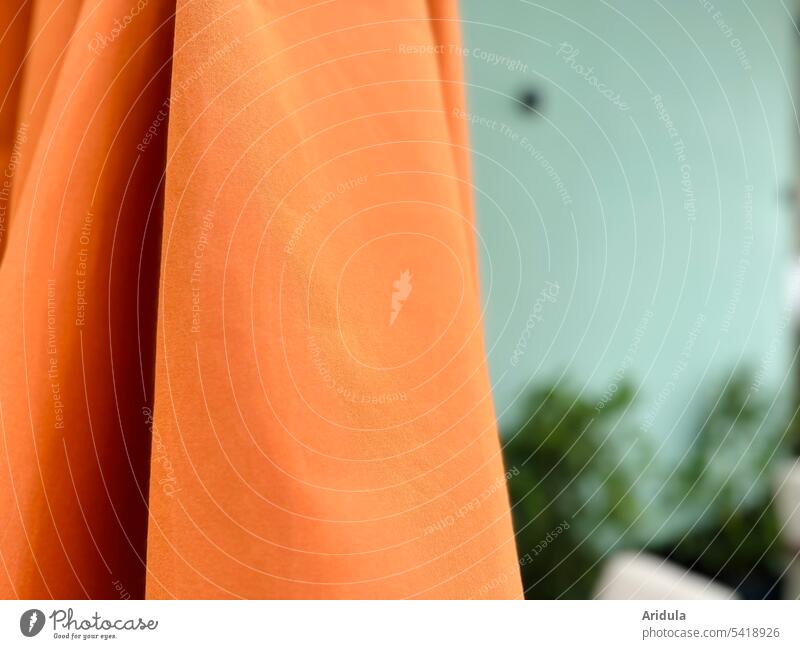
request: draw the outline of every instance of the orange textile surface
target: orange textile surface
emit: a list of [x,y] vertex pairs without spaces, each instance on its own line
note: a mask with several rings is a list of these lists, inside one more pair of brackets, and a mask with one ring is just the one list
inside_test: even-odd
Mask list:
[[349,1],[77,0],[55,3],[13,0],[0,9],[4,49],[0,142],[6,190],[0,195],[2,363],[0,370],[0,592],[4,597],[297,598],[514,598],[522,595],[483,344],[466,131],[456,3],[416,0],[380,3]]

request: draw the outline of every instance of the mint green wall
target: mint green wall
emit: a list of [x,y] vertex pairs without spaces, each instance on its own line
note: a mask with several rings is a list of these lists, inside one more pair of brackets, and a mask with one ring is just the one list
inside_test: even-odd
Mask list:
[[[686,0],[545,0],[541,2],[462,0],[469,105],[482,261],[486,335],[497,411],[502,424],[510,425],[520,413],[520,396],[528,385],[562,377],[601,395],[621,373],[642,385],[637,406],[643,432],[682,452],[702,379],[724,378],[735,365],[750,364],[758,393],[766,397],[788,377],[786,283],[792,252],[788,191],[792,183],[795,121],[790,95],[797,35],[781,2],[715,0],[715,4]],[[514,99],[529,86],[541,94],[541,116],[526,114]],[[580,52],[571,58],[566,44]],[[527,348],[518,344],[530,332]]]

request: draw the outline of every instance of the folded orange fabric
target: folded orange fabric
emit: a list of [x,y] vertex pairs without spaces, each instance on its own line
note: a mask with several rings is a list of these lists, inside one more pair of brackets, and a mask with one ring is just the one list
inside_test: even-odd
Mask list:
[[4,597],[301,598],[501,598],[522,596],[483,345],[465,123],[454,115],[464,107],[456,3],[414,0],[387,3],[188,0],[71,0],[58,4],[14,0],[0,9],[5,49],[2,148],[10,190],[1,195],[3,364],[0,370],[0,516],[0,592]]

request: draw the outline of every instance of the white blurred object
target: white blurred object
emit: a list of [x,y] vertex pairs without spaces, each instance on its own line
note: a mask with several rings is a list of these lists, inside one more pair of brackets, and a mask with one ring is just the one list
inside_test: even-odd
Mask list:
[[712,599],[736,599],[735,592],[717,583],[690,571],[674,563],[648,553],[620,552],[611,557],[604,566],[596,589],[595,599],[614,600],[666,600],[685,599],[689,600]]
[[789,563],[784,577],[783,594],[783,599],[800,599],[800,559],[796,556],[797,550],[787,552],[787,558]]
[[781,531],[781,537],[788,563],[784,587],[784,599],[800,599],[800,541],[800,459],[792,458],[780,464],[775,477],[775,506]]
[[800,259],[795,259],[792,264],[788,272],[788,278],[786,282],[786,302],[790,310],[791,316],[794,322],[800,321]]
[[775,478],[775,504],[780,523],[783,528],[781,532],[785,544],[796,550],[800,548],[800,459],[792,458],[780,463]]

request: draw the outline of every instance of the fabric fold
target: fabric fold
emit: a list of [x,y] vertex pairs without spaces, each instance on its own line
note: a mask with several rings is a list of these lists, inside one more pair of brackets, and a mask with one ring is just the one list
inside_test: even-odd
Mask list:
[[[466,123],[456,116],[464,107],[456,2],[266,2],[76,0],[74,22],[53,13],[54,38],[30,40],[16,120],[30,130],[19,154],[24,178],[13,186],[6,247],[0,267],[3,314],[5,363],[0,371],[1,474],[0,593],[6,597],[290,598],[520,598],[521,587],[483,344]],[[46,24],[38,3],[30,25]],[[34,88],[44,89],[38,104],[27,99]]]

